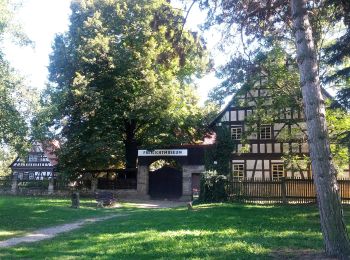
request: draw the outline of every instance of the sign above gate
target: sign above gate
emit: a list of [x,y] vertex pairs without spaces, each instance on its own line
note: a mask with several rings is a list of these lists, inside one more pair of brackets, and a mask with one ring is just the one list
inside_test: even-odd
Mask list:
[[188,150],[186,149],[156,149],[154,150],[138,150],[138,156],[187,156],[188,154]]

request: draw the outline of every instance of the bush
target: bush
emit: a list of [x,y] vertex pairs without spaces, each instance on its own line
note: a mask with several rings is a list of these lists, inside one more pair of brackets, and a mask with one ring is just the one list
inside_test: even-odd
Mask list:
[[202,202],[220,202],[227,201],[228,196],[226,188],[227,186],[227,177],[224,175],[218,175],[216,171],[208,171],[203,174],[202,175],[200,183],[200,191],[199,200]]
[[20,188],[35,189],[39,189],[43,190],[47,189],[49,185],[49,180],[47,179],[43,179],[45,180],[37,180],[23,181],[19,181],[18,183],[18,187]]

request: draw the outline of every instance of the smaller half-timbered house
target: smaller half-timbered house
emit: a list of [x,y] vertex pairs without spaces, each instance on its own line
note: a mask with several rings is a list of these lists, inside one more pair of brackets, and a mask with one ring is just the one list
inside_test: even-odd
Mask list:
[[10,166],[12,171],[12,175],[19,181],[38,181],[54,179],[55,177],[55,166],[57,163],[57,158],[52,147],[44,147],[40,142],[34,142],[31,149],[28,153],[28,155],[24,158],[17,157],[14,161]]

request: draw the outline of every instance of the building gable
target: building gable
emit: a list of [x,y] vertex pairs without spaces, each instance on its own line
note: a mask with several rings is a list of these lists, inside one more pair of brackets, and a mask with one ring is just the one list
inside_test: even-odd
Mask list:
[[26,157],[24,158],[17,157],[14,161],[10,166],[13,174],[18,176],[18,179],[23,180],[27,179],[28,180],[41,180],[53,177],[54,168],[55,164],[49,158],[42,145],[38,142],[34,142],[31,149],[28,153]]
[[[301,160],[309,155],[309,151],[307,141],[307,130],[303,112],[301,108],[295,107],[282,106],[278,111],[270,106],[277,100],[272,100],[271,90],[264,86],[268,79],[262,75],[251,87],[245,86],[238,91],[231,100],[211,123],[213,130],[217,127],[225,126],[229,128],[231,133],[231,137],[235,146],[231,156],[232,162],[232,174],[240,178],[248,178],[277,179],[281,177],[311,178],[311,168],[309,163],[300,163],[301,167],[295,168],[291,170],[286,168],[284,159],[286,155],[293,155],[298,156]],[[262,115],[272,119],[267,123],[258,120]],[[322,92],[325,98],[332,98],[323,88]]]

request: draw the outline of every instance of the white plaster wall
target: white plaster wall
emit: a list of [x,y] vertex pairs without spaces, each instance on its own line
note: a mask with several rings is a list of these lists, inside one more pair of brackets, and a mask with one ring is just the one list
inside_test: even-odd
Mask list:
[[246,177],[249,178],[247,179],[252,178],[253,171],[246,171]]
[[263,161],[261,160],[257,160],[257,162],[256,169],[257,169],[261,170],[262,168]]
[[240,121],[244,121],[245,117],[245,111],[243,110],[239,110],[238,113],[238,120]]
[[265,144],[260,144],[260,153],[265,153],[266,152],[265,149]]
[[244,163],[244,160],[232,160],[232,163]]
[[229,112],[228,111],[226,112],[225,113],[221,119],[221,122],[225,122],[229,121]]
[[255,173],[255,177],[254,178],[258,179],[262,179],[263,175],[262,177],[262,172],[260,171],[258,171]]
[[269,169],[270,167],[270,165],[269,160],[264,160],[264,169]]
[[274,146],[274,152],[277,153],[281,153],[281,150],[280,143],[275,143]]
[[272,144],[271,143],[267,143],[266,145],[266,149],[267,153],[272,153]]
[[271,160],[271,163],[283,163],[283,161],[281,160]]
[[231,111],[231,121],[237,121],[237,116],[236,111]]
[[283,129],[282,128],[284,125],[284,123],[275,123],[274,125],[274,129],[277,130]]
[[262,171],[256,171],[255,174],[254,178],[261,178],[262,176]]
[[247,160],[247,169],[253,170],[252,169],[254,168],[255,160]]

